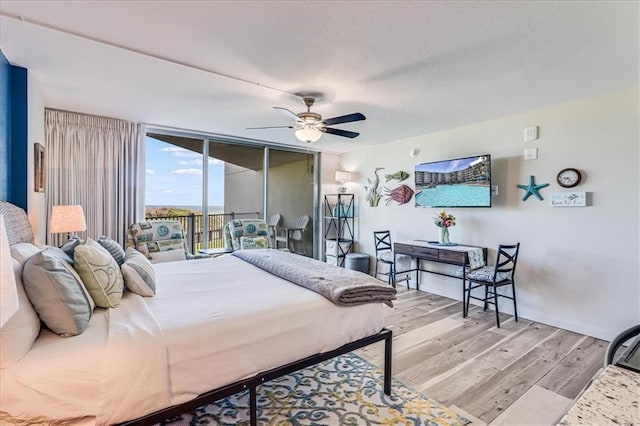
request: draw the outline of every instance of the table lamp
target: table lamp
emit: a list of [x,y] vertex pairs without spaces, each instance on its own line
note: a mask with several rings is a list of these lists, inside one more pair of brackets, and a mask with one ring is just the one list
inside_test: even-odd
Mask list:
[[353,179],[352,174],[352,173],[345,171],[336,171],[335,174],[335,180],[340,183],[340,185],[337,189],[338,193],[342,194],[346,193],[346,187],[344,186],[345,182],[351,181]]
[[5,227],[4,215],[0,215],[0,328],[17,312],[19,306],[17,290],[11,254]]
[[82,205],[59,205],[52,207],[49,229],[49,233],[68,233],[69,238],[73,233],[87,230],[86,229],[86,223]]

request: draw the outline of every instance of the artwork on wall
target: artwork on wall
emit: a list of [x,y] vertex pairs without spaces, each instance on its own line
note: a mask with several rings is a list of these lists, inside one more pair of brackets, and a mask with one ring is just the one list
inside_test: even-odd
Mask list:
[[45,170],[45,155],[44,146],[39,143],[35,143],[34,148],[34,192],[44,192]]
[[382,196],[381,191],[379,187],[380,179],[378,173],[379,171],[385,169],[382,167],[377,167],[374,171],[375,178],[373,181],[367,178],[368,185],[364,187],[367,192],[367,200],[371,207],[377,207]]
[[389,205],[393,200],[400,205],[405,204],[409,202],[413,196],[414,192],[409,186],[403,184],[393,189],[389,189],[385,187],[386,205]]
[[547,183],[536,185],[534,176],[532,175],[530,179],[529,185],[523,185],[519,184],[516,186],[520,189],[524,189],[525,193],[521,201],[526,201],[532,194],[541,201],[543,200],[543,197],[540,195],[539,190],[550,185]]
[[587,207],[587,192],[564,192],[562,193],[552,193],[551,198],[550,205],[554,207]]
[[391,180],[396,180],[400,182],[401,182],[407,179],[410,175],[410,174],[404,171],[398,171],[398,172],[391,174],[386,174],[385,177],[387,183]]

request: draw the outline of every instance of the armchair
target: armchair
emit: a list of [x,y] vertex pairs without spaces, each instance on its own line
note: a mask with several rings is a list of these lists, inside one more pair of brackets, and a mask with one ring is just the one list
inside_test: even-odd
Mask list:
[[263,219],[239,219],[233,220],[227,223],[224,228],[225,247],[231,250],[248,249],[269,248],[268,237],[268,225]]
[[194,255],[190,253],[187,241],[182,225],[179,221],[171,220],[154,220],[150,221],[133,223],[127,231],[127,247],[133,247],[148,258],[154,263],[159,263],[164,262],[209,257],[206,255]]

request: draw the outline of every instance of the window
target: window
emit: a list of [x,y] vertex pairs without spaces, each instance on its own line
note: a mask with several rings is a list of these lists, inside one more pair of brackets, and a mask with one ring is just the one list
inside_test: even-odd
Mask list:
[[[267,218],[277,213],[283,217],[283,226],[292,226],[301,215],[314,216],[315,154],[278,149],[233,141],[219,140],[197,135],[179,135],[159,132],[147,133],[146,147],[145,217],[150,218],[168,218],[179,220],[183,225],[192,253],[203,247],[215,248],[224,246],[223,227],[229,221],[235,218]],[[305,235],[306,253],[313,253],[314,237],[312,220]],[[267,152],[268,174],[264,174],[265,156]],[[207,168],[203,168],[203,157],[208,154]]]

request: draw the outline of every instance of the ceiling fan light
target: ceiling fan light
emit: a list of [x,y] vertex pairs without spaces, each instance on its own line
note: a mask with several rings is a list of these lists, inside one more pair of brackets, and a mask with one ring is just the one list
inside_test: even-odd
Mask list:
[[309,143],[319,140],[322,135],[321,131],[312,127],[305,127],[295,131],[295,135],[298,140]]

